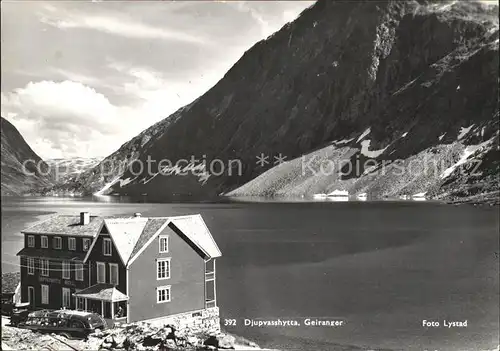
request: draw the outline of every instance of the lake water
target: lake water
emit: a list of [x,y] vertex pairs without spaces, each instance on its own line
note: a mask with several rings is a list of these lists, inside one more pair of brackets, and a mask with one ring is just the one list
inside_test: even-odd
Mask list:
[[[336,350],[349,349],[338,345],[352,345],[379,349],[432,350],[492,350],[498,345],[499,331],[499,233],[499,208],[481,208],[418,202],[268,203],[188,203],[166,204],[112,202],[96,202],[88,199],[34,198],[2,198],[2,271],[17,270],[19,260],[15,255],[22,247],[21,228],[54,213],[73,214],[85,211],[100,215],[128,215],[139,211],[145,216],[162,216],[201,213],[224,255],[217,262],[218,301],[222,319],[236,319],[236,325],[225,327],[228,331],[255,341],[263,346],[289,350]],[[340,317],[347,323],[341,327],[252,327],[244,325],[244,318],[295,319],[302,320],[307,317]],[[467,320],[467,328],[423,328],[423,319],[432,321]]]

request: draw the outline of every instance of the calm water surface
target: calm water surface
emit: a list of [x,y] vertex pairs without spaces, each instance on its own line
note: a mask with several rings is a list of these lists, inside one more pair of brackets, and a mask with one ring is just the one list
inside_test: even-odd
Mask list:
[[[218,301],[223,319],[236,319],[236,326],[226,327],[228,331],[251,339],[264,346],[290,350],[337,350],[345,348],[337,345],[353,345],[362,347],[413,350],[492,350],[499,344],[499,261],[499,219],[498,208],[478,208],[467,206],[453,206],[434,203],[393,202],[301,203],[246,203],[166,204],[111,202],[96,202],[90,199],[32,198],[10,199],[2,198],[2,268],[4,272],[18,269],[18,259],[15,255],[22,247],[21,229],[32,222],[46,218],[53,213],[70,214],[86,211],[100,215],[128,215],[139,211],[145,216],[162,216],[201,213],[224,255],[217,263]],[[340,328],[318,327],[283,328],[275,327],[249,327],[244,325],[244,318],[301,318],[323,316],[344,318],[346,325]],[[468,328],[454,329],[421,327],[424,320],[468,320]]]

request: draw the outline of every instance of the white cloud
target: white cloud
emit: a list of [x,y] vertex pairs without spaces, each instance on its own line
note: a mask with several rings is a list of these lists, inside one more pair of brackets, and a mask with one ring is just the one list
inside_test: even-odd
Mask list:
[[51,68],[51,71],[58,75],[63,77],[68,80],[75,82],[78,82],[89,85],[102,85],[102,83],[99,79],[75,72],[72,72],[64,69],[58,68]]
[[168,116],[179,108],[190,103],[211,88],[251,45],[279,28],[290,15],[283,12],[290,8],[301,10],[306,5],[300,2],[247,2],[240,5],[197,2],[185,2],[162,4],[158,2],[118,3],[105,1],[98,4],[83,2],[8,2],[2,9],[2,47],[6,51],[8,60],[2,66],[2,114],[16,126],[32,148],[43,158],[106,156],[151,125]]
[[300,14],[303,10],[302,8],[298,8],[294,9],[284,10],[283,14],[283,18],[286,23],[291,22],[295,20]]
[[122,74],[126,82],[114,88],[117,94],[139,97],[136,102],[123,106],[112,104],[107,97],[83,83],[67,80],[61,82],[49,81],[30,82],[24,87],[2,95],[2,114],[16,126],[31,147],[43,158],[62,158],[79,156],[86,157],[97,157],[106,156],[115,151],[119,146],[159,120],[167,117],[181,107],[191,102],[215,84],[221,74],[215,69],[213,74],[200,77],[195,81],[188,81],[181,83],[169,84],[160,73],[148,68],[131,66],[121,63],[114,63],[109,66]]
[[117,62],[109,64],[109,67],[127,76],[128,80],[123,85],[116,87],[116,93],[118,94],[138,97],[143,100],[136,104],[132,107],[136,115],[142,119],[147,118],[149,124],[144,126],[144,128],[168,116],[179,108],[190,103],[204,93],[216,83],[227,68],[212,67],[212,69],[204,74],[181,82],[178,81],[172,82],[164,78],[163,74],[150,68],[133,66]]
[[262,37],[266,38],[274,32],[279,29],[281,24],[274,23],[274,24],[270,22],[265,20],[263,16],[259,12],[259,11],[251,6],[247,5],[246,1],[236,1],[232,2],[227,2],[232,5],[234,4],[239,11],[248,13],[260,26],[261,32]]
[[54,118],[68,114],[74,114],[84,118],[94,116],[111,116],[114,112],[113,107],[104,95],[98,93],[93,89],[79,83],[71,81],[56,82],[50,81],[43,81],[35,83],[31,82],[24,88],[16,89],[11,93],[6,94],[7,98],[7,102],[15,105],[23,111],[26,112],[37,108],[38,113],[49,115],[54,114]]
[[40,16],[40,21],[48,25],[63,29],[81,28],[94,30],[129,38],[148,39],[165,39],[200,44],[205,44],[209,41],[199,35],[191,35],[187,33],[168,28],[161,27],[157,27],[128,18],[124,16],[117,17],[102,15],[76,14],[72,14],[55,9],[52,5],[44,8],[48,11]]
[[[1,95],[2,114],[12,122],[20,131],[29,144],[41,157],[48,158],[82,155],[83,156],[99,156],[110,152],[107,137],[115,138],[114,133],[120,130],[120,110],[109,102],[105,96],[80,83],[69,81],[58,82],[51,81],[31,82],[24,87]],[[100,139],[102,141],[98,143],[94,142]]]

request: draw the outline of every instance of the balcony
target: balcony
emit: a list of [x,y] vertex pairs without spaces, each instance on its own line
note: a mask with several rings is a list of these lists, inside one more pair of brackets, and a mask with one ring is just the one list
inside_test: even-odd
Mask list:
[[217,306],[216,301],[216,273],[215,260],[210,260],[205,262],[205,308],[211,308]]
[[215,280],[215,271],[209,271],[205,272],[205,281],[208,281]]

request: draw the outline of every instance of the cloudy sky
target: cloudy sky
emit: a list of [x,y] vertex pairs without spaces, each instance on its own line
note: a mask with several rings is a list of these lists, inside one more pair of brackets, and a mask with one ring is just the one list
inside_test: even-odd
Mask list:
[[129,2],[95,2],[57,1],[51,2],[1,1],[1,38],[1,95],[2,115],[15,125],[33,149],[43,158],[106,156],[146,128],[197,98],[215,84],[249,47],[297,17],[301,11],[314,3],[310,1],[287,1],[209,2],[193,1],[161,2],[157,1]]

